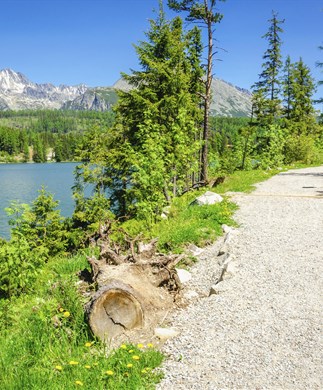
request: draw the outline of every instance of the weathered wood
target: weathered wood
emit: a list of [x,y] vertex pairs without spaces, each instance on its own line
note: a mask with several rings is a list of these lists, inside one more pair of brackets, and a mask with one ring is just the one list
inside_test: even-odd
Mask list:
[[128,240],[129,248],[127,253],[121,254],[118,247],[112,248],[107,241],[100,243],[100,258],[91,257],[87,258],[91,267],[92,282],[99,288],[86,307],[87,316],[93,333],[102,339],[107,340],[135,328],[148,326],[153,317],[157,318],[172,306],[176,295],[181,290],[181,284],[174,268],[185,255],[167,255],[156,253],[157,238],[146,244],[139,242],[136,246],[139,236],[133,240]]

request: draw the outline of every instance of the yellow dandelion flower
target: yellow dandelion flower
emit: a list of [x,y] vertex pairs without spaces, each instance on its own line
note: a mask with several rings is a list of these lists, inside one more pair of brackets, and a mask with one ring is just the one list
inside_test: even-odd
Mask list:
[[122,349],[127,349],[127,346],[124,344],[123,344],[119,347]]
[[85,345],[85,347],[91,347],[92,345],[92,343],[90,342],[86,342]]
[[131,349],[132,350],[127,351],[130,353],[133,353],[135,351]]
[[107,375],[112,376],[114,375],[114,372],[111,370],[107,370],[106,373]]
[[60,307],[59,309],[59,313],[60,311],[61,313],[64,312],[64,308]]
[[55,368],[56,370],[61,371],[62,371],[62,366],[60,365],[56,365]]
[[138,346],[137,347],[140,349],[144,347],[144,345],[140,343],[136,345]]
[[77,365],[80,363],[76,361],[70,361],[69,364],[72,365]]
[[141,358],[137,355],[133,355],[132,358],[134,360],[138,360]]
[[76,380],[75,383],[76,385],[83,386],[83,382],[82,382],[78,380]]
[[155,346],[151,343],[148,343],[147,346],[148,348],[152,348]]
[[126,368],[132,368],[133,366],[133,364],[132,363],[128,363],[126,366],[128,367]]
[[91,367],[90,365],[85,365],[84,367],[88,369],[92,368]]
[[66,311],[65,311],[63,315],[65,318],[71,317],[70,316],[70,312]]

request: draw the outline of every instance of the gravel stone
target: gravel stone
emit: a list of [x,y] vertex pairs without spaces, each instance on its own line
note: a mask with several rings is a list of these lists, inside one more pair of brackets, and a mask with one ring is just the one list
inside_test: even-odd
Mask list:
[[322,353],[323,349],[321,333],[322,311],[323,207],[323,167],[287,171],[259,184],[253,193],[232,195],[232,199],[241,207],[235,216],[241,227],[230,233],[230,261],[234,262],[234,273],[216,285],[216,294],[208,295],[214,282],[213,276],[217,275],[219,264],[218,252],[223,242],[219,241],[207,248],[199,257],[199,261],[190,271],[192,275],[189,288],[199,293],[199,297],[186,308],[173,313],[170,325],[179,330],[180,336],[165,343],[163,350],[168,356],[163,366],[165,378],[156,388],[160,390],[183,389],[213,390],[222,389],[322,389]]

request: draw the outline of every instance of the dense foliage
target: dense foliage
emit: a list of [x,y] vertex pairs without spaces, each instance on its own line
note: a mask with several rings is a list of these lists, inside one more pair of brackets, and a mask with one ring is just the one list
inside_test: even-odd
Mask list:
[[111,126],[114,116],[112,112],[89,112],[69,111],[47,110],[24,110],[20,111],[0,111],[0,162],[25,162],[32,161],[36,162],[57,161],[70,161],[75,160],[77,146],[81,140],[85,131],[95,125],[104,126]]

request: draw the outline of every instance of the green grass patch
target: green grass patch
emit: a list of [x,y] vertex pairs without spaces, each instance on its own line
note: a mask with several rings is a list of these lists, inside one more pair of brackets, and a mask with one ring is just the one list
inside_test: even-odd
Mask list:
[[175,200],[170,210],[168,219],[162,220],[153,226],[151,233],[151,237],[158,237],[158,244],[160,250],[176,253],[181,253],[185,247],[190,243],[200,246],[204,246],[211,243],[218,237],[222,235],[222,231],[221,224],[233,225],[234,223],[232,216],[236,209],[236,205],[226,200],[220,203],[213,205],[209,205],[199,206],[190,204],[199,194],[203,194],[206,190],[190,193],[180,198]]
[[163,361],[163,355],[150,345],[124,345],[116,350],[108,350],[105,345],[93,337],[84,318],[83,299],[79,293],[77,284],[78,280],[76,273],[85,266],[87,262],[84,254],[66,259],[55,259],[46,265],[35,288],[33,293],[9,300],[5,299],[0,299],[0,341],[1,345],[0,362],[0,381],[2,390],[33,389],[73,389],[80,387],[87,389],[153,389],[156,383],[160,380],[161,374],[154,369]]
[[237,171],[232,174],[228,175],[223,183],[217,186],[214,191],[221,194],[229,191],[236,192],[252,192],[255,188],[255,184],[266,180],[280,172],[279,170],[270,170],[266,171],[262,170],[252,170],[250,171]]

